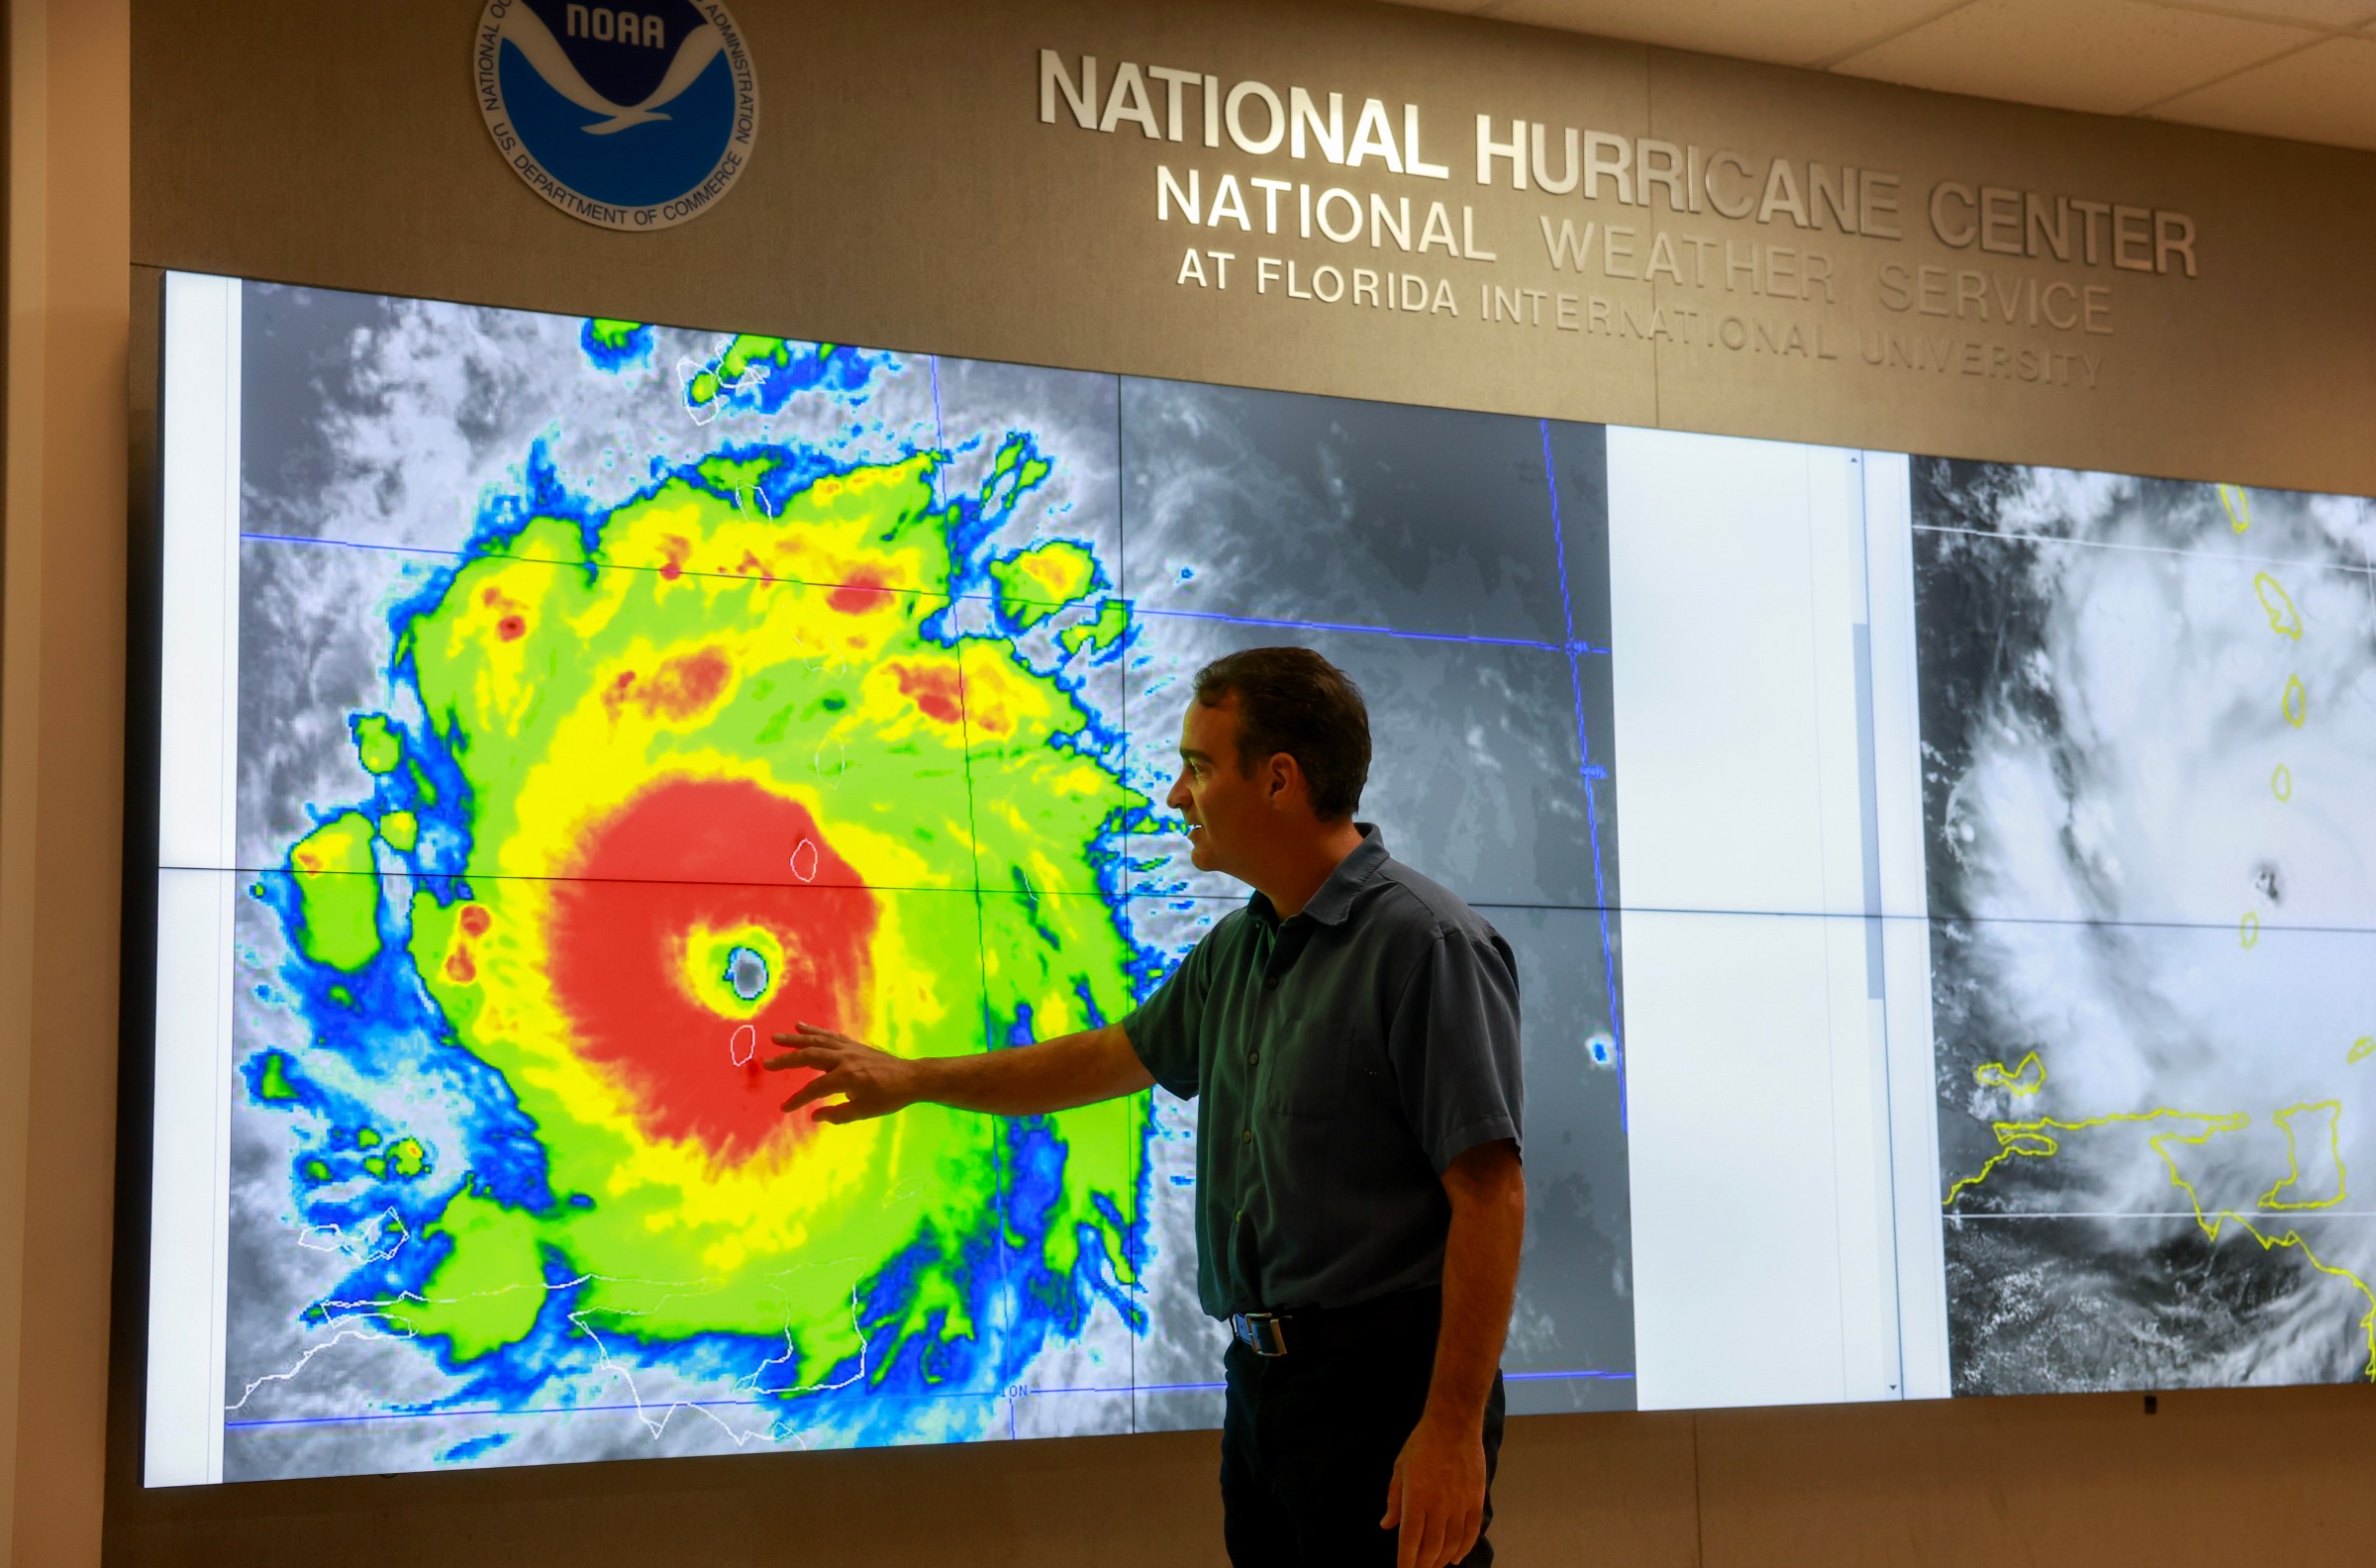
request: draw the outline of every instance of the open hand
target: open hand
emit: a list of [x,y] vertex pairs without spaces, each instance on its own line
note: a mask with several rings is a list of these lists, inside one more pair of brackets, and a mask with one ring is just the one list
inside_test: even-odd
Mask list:
[[813,1119],[820,1123],[839,1124],[871,1119],[899,1111],[916,1101],[916,1064],[829,1029],[802,1022],[794,1032],[773,1034],[773,1044],[794,1047],[763,1062],[769,1071],[808,1070],[818,1074],[789,1097],[781,1109],[788,1114],[836,1095],[843,1097],[839,1103],[817,1105]]
[[1393,1470],[1381,1528],[1398,1528],[1397,1568],[1443,1568],[1461,1561],[1474,1546],[1482,1528],[1487,1480],[1480,1421],[1464,1428],[1425,1417],[1403,1445]]

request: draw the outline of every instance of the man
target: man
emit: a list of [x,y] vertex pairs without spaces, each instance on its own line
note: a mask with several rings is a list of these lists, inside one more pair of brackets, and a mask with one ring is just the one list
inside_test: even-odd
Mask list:
[[1007,1116],[1041,1114],[1162,1086],[1198,1100],[1197,1227],[1201,1305],[1231,1325],[1222,1473],[1227,1544],[1234,1564],[1489,1564],[1490,1486],[1504,1419],[1499,1357],[1512,1308],[1524,1221],[1517,984],[1508,944],[1459,899],[1389,857],[1377,829],[1352,821],[1371,758],[1366,711],[1354,683],[1315,652],[1267,647],[1230,655],[1201,670],[1182,728],[1181,770],[1166,801],[1188,821],[1193,864],[1251,883],[1251,900],[1223,919],[1138,1012],[1117,1024],[1024,1047],[948,1058],[901,1059],[813,1025],[775,1040],[795,1047],[766,1065],[819,1073],[784,1105],[830,1125],[880,1116],[920,1101]]

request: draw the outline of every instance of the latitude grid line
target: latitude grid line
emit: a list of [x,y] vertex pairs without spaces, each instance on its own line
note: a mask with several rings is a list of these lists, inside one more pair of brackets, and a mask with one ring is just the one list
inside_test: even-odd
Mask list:
[[[1205,621],[1225,624],[1385,637],[1399,639],[1518,648],[1582,656],[1608,656],[1612,649],[1581,639],[1564,644],[1538,639],[1231,614],[1223,612],[1152,607],[1117,592],[1106,597],[1122,605],[1129,617]],[[662,567],[626,562],[560,560],[496,550],[482,551],[311,537],[243,532],[239,541],[311,547],[327,547],[468,562],[502,560],[572,572],[637,572],[660,574]],[[679,568],[678,577],[798,588],[836,589],[856,586],[888,597],[955,603],[1009,603],[1045,608],[1073,608],[1001,592],[951,593],[792,577],[759,578],[743,574]]]
[[[980,876],[980,846],[973,774],[973,753],[965,678],[965,659],[960,646],[956,659],[962,768],[966,791],[969,861],[975,866],[970,897],[975,917],[977,972],[980,1002],[980,1028],[985,1054],[998,1048],[994,1030],[987,962],[986,920]],[[995,1243],[1000,1282],[997,1317],[1003,1320],[997,1372],[1003,1384],[1014,1331],[1014,1286],[1009,1268],[1007,1237],[1013,1229],[1011,1165],[1008,1156],[1009,1127],[1000,1125],[991,1137],[997,1200],[994,1206],[998,1228]],[[928,356],[938,458],[948,457],[942,410],[939,354]],[[946,463],[937,460],[933,470],[935,498],[943,513],[949,508],[942,474]],[[1016,1412],[1013,1397],[1006,1398],[1010,1440],[1016,1436]],[[954,596],[943,596],[953,609]]]
[[[1129,1098],[1138,1125],[1131,1142],[1131,1198],[1143,1234],[1151,1230],[1154,1189],[1148,1151],[1156,1126],[1152,1087]],[[1114,407],[1116,596],[1129,581],[1128,553],[1129,524],[1126,419],[1121,376],[1111,378]],[[1130,719],[1129,653],[1136,637],[1137,606],[1123,596],[1125,624],[1116,654],[1121,663],[1119,722],[1122,735],[1120,770],[1126,797],[1134,736]],[[1135,1323],[1127,1337],[1129,1363],[1128,1431],[1135,1436],[1138,1432],[1141,1393],[1136,1364],[1141,1336]],[[1135,862],[1130,817],[1125,815],[1119,879],[1123,912],[1131,908]],[[1150,1329],[1154,1319],[1147,1299],[1145,1258],[1133,1257],[1131,1296]],[[1136,954],[1138,940],[1127,921],[1116,921],[1126,944]],[[1126,967],[1125,988],[1134,1012],[1138,1002],[1136,986]],[[1131,1253],[1130,1237],[1126,1230],[1124,1251]],[[1151,1234],[1147,1234],[1147,1250],[1151,1256]]]
[[[226,1430],[442,1420],[499,1419],[638,1413],[661,1407],[661,1401],[618,1403],[532,1408],[364,1412],[325,1416],[250,1419],[223,1422]],[[1151,1385],[1028,1388],[1013,1397],[1001,1390],[953,1390],[919,1394],[840,1393],[827,1403],[854,1403],[862,1401],[919,1403],[973,1400],[1013,1402],[1015,1398],[1101,1397],[1136,1394],[1209,1393],[1224,1390],[1226,1383],[1201,1381]],[[1505,1382],[1628,1382],[1636,1380],[1635,1372],[1598,1369],[1558,1369],[1504,1372]],[[791,1405],[791,1401],[758,1399],[665,1401],[665,1409],[765,1409]]]
[[2246,566],[2301,568],[2322,572],[2335,572],[2365,578],[2376,575],[2376,561],[2350,562],[2303,556],[2272,556],[2226,551],[2206,546],[2167,545],[2083,538],[2043,533],[2024,533],[1934,524],[1911,524],[1911,533],[1967,538],[2012,545],[2026,544],[2052,545],[2133,554],[2202,559],[2214,563]]

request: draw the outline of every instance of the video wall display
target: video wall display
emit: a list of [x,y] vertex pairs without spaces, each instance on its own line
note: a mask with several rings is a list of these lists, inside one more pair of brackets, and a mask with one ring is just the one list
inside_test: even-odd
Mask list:
[[[1342,665],[1389,716],[1361,815],[1482,907],[1516,948],[1531,1010],[1538,1235],[1509,1355],[1522,1409],[1603,1409],[1632,1404],[1602,433],[1596,428],[175,276],[168,294],[168,445],[206,426],[222,474],[168,451],[168,597],[222,595],[225,638],[208,705],[169,627],[168,725],[212,740],[229,785],[217,849],[168,843],[159,869],[164,944],[196,951],[227,931],[221,1008],[159,995],[160,1055],[217,1063],[190,1090],[226,1102],[218,1170],[158,1196],[212,1204],[220,1355],[162,1299],[150,1362],[149,1480],[231,1480],[671,1454],[1116,1432],[1218,1423],[1222,1332],[1195,1305],[1192,1106],[1157,1094],[1017,1123],[921,1106],[888,1121],[829,1127],[778,1110],[801,1078],[763,1070],[771,1034],[812,1021],[910,1054],[998,1049],[1121,1019],[1246,891],[1194,869],[1166,795],[1193,672],[1230,648],[1301,641]],[[164,793],[183,789],[192,752],[167,736]],[[225,562],[201,584],[175,547]],[[208,1116],[160,1091],[160,1120]]]
[[1314,646],[1363,686],[1376,741],[1361,819],[1491,920],[1519,956],[1529,1236],[1505,1368],[1516,1414],[2364,1378],[2376,1367],[2376,1240],[2347,1196],[2376,1012],[2368,797],[2376,778],[2376,508],[2364,502],[1485,415],[171,274],[166,283],[156,1046],[145,1451],[148,1485],[1216,1425],[1223,1336],[1194,1297],[1194,1106],[1159,1093],[1016,1123],[927,1108],[847,1127],[784,1116],[768,1035],[813,1021],[909,1054],[1002,1049],[1124,1017],[1248,890],[1194,868],[1166,795],[1194,671],[1233,648]]
[[1912,476],[1931,931],[1954,1388],[1975,1393],[2362,1380],[2376,1373],[2376,1223],[2348,1187],[2352,1169],[2376,1170],[2376,1134],[2364,1086],[2376,1044],[2376,506],[2357,500],[1968,463],[1920,462]]

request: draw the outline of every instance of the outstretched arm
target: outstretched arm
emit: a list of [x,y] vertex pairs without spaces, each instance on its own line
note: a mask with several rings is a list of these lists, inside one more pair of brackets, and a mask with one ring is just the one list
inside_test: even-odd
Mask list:
[[911,1058],[897,1056],[822,1027],[802,1024],[796,1033],[773,1035],[775,1044],[794,1047],[764,1062],[767,1069],[817,1073],[783,1104],[786,1114],[816,1103],[815,1121],[835,1124],[868,1120],[924,1102],[1001,1116],[1044,1115],[1130,1094],[1149,1087],[1153,1081],[1118,1023],[1035,1044],[961,1056]]
[[1394,1468],[1383,1526],[1399,1528],[1398,1568],[1440,1568],[1463,1558],[1479,1536],[1487,1483],[1482,1438],[1484,1419],[1514,1304],[1525,1222],[1525,1180],[1517,1146],[1507,1139],[1473,1146],[1455,1158],[1441,1176],[1452,1210],[1443,1268],[1441,1319],[1429,1394],[1420,1422],[1407,1440]]

